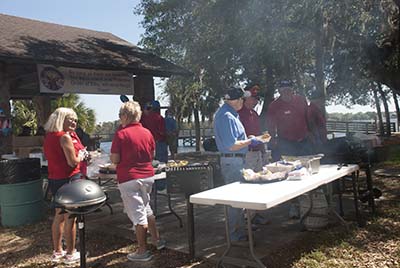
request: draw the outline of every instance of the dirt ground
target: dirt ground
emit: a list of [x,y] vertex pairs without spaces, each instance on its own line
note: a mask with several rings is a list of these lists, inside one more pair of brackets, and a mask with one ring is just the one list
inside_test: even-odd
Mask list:
[[[375,186],[382,190],[383,196],[376,200],[377,212],[375,217],[369,216],[366,228],[358,228],[355,224],[351,223],[348,233],[343,226],[332,226],[326,230],[318,232],[305,232],[296,241],[292,241],[283,247],[274,249],[272,253],[262,260],[269,268],[285,268],[336,267],[340,268],[349,267],[384,267],[391,268],[400,267],[400,180],[398,176],[374,177]],[[151,249],[154,255],[153,261],[145,264],[130,263],[126,258],[126,254],[135,250],[137,245],[129,239],[124,239],[94,230],[87,230],[86,235],[87,249],[90,253],[87,262],[87,267],[190,267],[203,268],[214,267],[214,263],[198,259],[190,260],[187,254],[167,249],[158,251],[154,248]],[[52,267],[66,267],[62,264],[55,265],[50,262],[51,246],[50,226],[51,222],[51,215],[49,209],[46,219],[39,223],[15,228],[6,228],[0,227],[0,267],[18,267],[22,268],[29,267],[45,268]],[[392,167],[399,175],[400,167]],[[80,267],[78,265],[68,267]]]

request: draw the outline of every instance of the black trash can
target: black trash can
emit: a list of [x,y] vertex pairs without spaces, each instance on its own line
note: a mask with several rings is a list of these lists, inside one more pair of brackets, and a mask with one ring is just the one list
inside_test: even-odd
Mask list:
[[22,225],[39,221],[43,218],[44,213],[43,190],[43,180],[41,179],[40,166],[40,159],[36,158],[22,158],[24,159],[0,160],[0,195],[1,217],[1,225],[10,227]]
[[26,182],[41,179],[41,170],[40,159],[36,158],[19,158],[21,159],[0,160],[0,184],[9,184]]

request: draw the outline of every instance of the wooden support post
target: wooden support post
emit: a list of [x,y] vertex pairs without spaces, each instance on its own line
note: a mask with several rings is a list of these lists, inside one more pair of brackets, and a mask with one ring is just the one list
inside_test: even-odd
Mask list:
[[11,134],[12,128],[8,129],[5,129],[11,123],[11,117],[10,94],[10,86],[9,81],[7,77],[7,65],[4,63],[0,63],[0,109],[2,110],[2,114],[0,116],[0,155],[12,153],[12,136]]

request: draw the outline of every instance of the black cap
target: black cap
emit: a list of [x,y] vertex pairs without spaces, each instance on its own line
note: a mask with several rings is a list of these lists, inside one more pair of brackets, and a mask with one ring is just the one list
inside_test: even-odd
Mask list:
[[290,80],[282,80],[281,82],[280,80],[278,87],[281,88],[293,87],[293,82]]
[[243,89],[236,87],[232,87],[227,90],[225,96],[224,94],[224,99],[227,100],[234,100],[245,97],[250,97],[251,95],[252,94],[248,91],[244,91]]

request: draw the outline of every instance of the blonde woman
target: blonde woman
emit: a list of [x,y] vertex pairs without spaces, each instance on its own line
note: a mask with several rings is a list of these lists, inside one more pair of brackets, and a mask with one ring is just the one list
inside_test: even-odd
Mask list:
[[[80,179],[81,177],[79,164],[82,159],[83,155],[75,150],[73,140],[71,136],[77,125],[77,115],[72,109],[62,107],[56,109],[50,116],[44,127],[46,133],[44,143],[44,152],[45,156],[48,161],[48,170],[49,188],[53,196],[54,196],[59,188],[63,185],[74,179]],[[61,209],[56,207],[52,227],[53,254],[51,258],[52,262],[58,262],[62,261],[67,264],[78,262],[80,259],[80,254],[75,248],[76,226],[75,218],[70,218],[69,213],[60,214]],[[62,246],[62,237],[64,237],[66,242],[66,251]]]
[[159,234],[156,225],[155,217],[150,206],[150,194],[154,181],[154,171],[152,164],[155,148],[155,141],[150,131],[142,126],[139,122],[142,114],[139,103],[133,101],[129,101],[122,104],[119,112],[119,116],[121,124],[114,136],[112,143],[110,159],[116,166],[118,185],[126,212],[129,218],[135,226],[135,232],[138,243],[138,248],[136,252],[128,254],[128,259],[132,261],[149,261],[152,257],[151,253],[147,250],[146,237],[147,230],[150,232],[153,244],[159,250],[165,247],[165,241],[160,240]]

